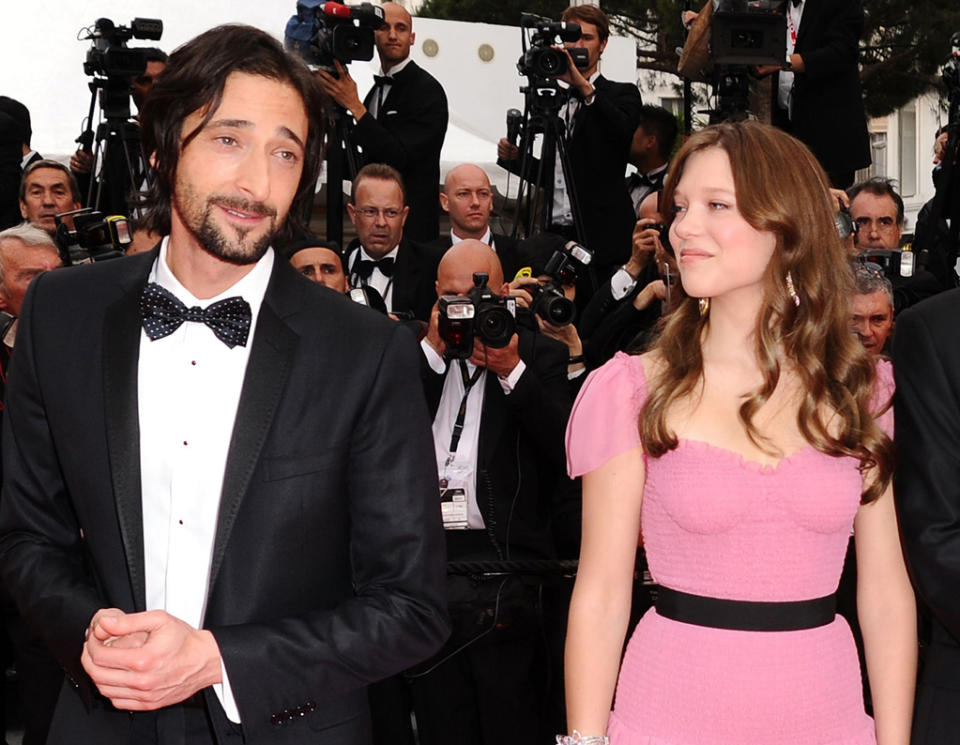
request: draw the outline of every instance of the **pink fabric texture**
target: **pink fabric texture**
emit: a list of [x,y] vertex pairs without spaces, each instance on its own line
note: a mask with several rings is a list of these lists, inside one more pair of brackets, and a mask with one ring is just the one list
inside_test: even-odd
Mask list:
[[[678,447],[659,458],[647,458],[641,524],[649,568],[655,582],[683,592],[733,600],[786,601],[818,598],[836,590],[862,486],[856,459],[826,456],[808,445],[771,467],[746,460],[737,453],[704,442],[681,439]],[[750,632],[713,629],[668,620],[650,609],[637,625],[624,656],[608,732],[614,745],[868,745],[875,743],[873,722],[864,712],[859,666],[850,628],[840,616],[826,627],[792,632]],[[639,445],[638,416],[648,390],[640,357],[620,354],[589,377],[576,401],[567,432],[568,469],[572,476],[582,475],[614,456]],[[877,401],[885,402],[893,391],[890,363],[880,363]],[[881,419],[886,428],[893,424],[889,411]]]

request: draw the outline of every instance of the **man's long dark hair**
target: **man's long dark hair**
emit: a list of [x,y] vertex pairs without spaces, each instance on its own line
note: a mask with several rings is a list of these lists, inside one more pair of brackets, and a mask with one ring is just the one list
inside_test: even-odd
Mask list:
[[[148,190],[140,195],[139,205],[145,212],[141,225],[162,235],[169,235],[171,224],[171,203],[180,153],[210,121],[221,103],[226,80],[234,71],[251,74],[290,84],[303,98],[309,122],[301,179],[287,218],[277,237],[278,243],[285,243],[294,233],[302,231],[313,196],[313,189],[321,163],[323,121],[320,95],[310,71],[302,61],[287,53],[276,39],[261,30],[246,25],[222,25],[205,32],[180,47],[170,55],[168,65],[151,90],[141,113],[141,139],[145,162],[152,162],[154,172],[148,179]],[[205,117],[192,132],[182,132],[184,122],[189,115],[200,110]]]

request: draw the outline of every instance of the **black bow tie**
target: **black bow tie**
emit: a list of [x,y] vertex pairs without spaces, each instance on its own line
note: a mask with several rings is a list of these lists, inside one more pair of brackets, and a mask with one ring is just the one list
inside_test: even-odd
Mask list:
[[663,183],[664,171],[651,176],[637,172],[634,175],[634,184],[640,186],[640,185],[649,187],[653,190],[657,190],[661,188]]
[[386,257],[376,261],[365,259],[361,259],[357,264],[355,271],[358,276],[363,280],[368,280],[372,274],[374,268],[379,269],[380,273],[387,277],[392,277],[395,266],[395,261],[394,257]]
[[385,85],[391,85],[394,81],[392,77],[387,75],[379,76],[381,75],[374,75],[374,80],[375,86],[381,87]]
[[140,301],[143,328],[151,341],[166,337],[178,329],[184,321],[200,322],[206,324],[220,340],[230,348],[246,345],[251,324],[251,306],[240,296],[230,297],[212,304],[205,308],[195,307],[189,308],[166,289],[155,283],[149,283],[144,289]]

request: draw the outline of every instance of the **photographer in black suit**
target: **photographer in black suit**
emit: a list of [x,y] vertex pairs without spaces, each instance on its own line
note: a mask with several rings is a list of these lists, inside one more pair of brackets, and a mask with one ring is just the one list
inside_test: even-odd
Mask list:
[[398,3],[386,2],[383,6],[386,24],[374,34],[382,68],[372,89],[361,102],[355,82],[340,62],[336,63],[338,78],[320,69],[316,74],[323,90],[341,106],[351,112],[356,123],[353,135],[355,143],[362,149],[364,163],[387,163],[401,172],[407,190],[410,212],[406,226],[406,237],[419,242],[435,240],[439,231],[439,214],[440,154],[448,123],[447,99],[441,84],[408,56],[415,41],[411,15]]
[[[584,48],[588,51],[589,65],[581,71],[568,56],[568,71],[557,79],[569,86],[570,100],[560,112],[566,123],[572,184],[563,184],[561,165],[557,161],[554,173],[545,175],[553,182],[553,223],[550,229],[568,238],[575,238],[568,189],[574,189],[583,220],[582,244],[594,252],[593,271],[598,282],[602,282],[629,258],[635,214],[624,180],[630,147],[642,105],[641,95],[635,83],[617,83],[606,79],[599,73],[599,64],[609,36],[609,23],[605,13],[591,4],[567,8],[561,20],[580,24],[582,31],[581,39],[566,46]],[[520,173],[519,149],[504,137],[498,144],[498,164],[515,173]],[[525,177],[534,178],[540,164],[534,159]],[[582,282],[577,292],[586,289]]]
[[[551,558],[555,555],[549,524],[557,475],[562,473],[564,430],[570,407],[566,376],[567,349],[561,344],[521,327],[504,348],[489,348],[475,338],[472,356],[467,360],[444,360],[446,345],[438,330],[438,312],[435,308],[426,338],[421,343],[424,356],[424,384],[429,407],[434,416],[433,431],[442,489],[458,507],[444,516],[449,561]],[[448,601],[455,629],[453,638],[434,659],[423,664],[430,671],[414,677],[413,696],[421,744],[468,743],[507,745],[545,741],[545,651],[538,626],[538,589],[515,575],[474,582],[468,577],[448,576]],[[466,295],[474,286],[474,272],[484,272],[494,294],[506,291],[498,259],[485,243],[470,239],[453,246],[442,258],[437,275],[438,295]],[[463,427],[455,443],[452,438],[457,422]]]

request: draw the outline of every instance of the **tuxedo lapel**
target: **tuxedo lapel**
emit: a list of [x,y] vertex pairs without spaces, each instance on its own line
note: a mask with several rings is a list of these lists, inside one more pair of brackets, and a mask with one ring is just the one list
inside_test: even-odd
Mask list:
[[145,591],[138,406],[138,364],[141,327],[139,300],[147,274],[157,254],[155,250],[142,256],[121,259],[130,263],[141,262],[142,268],[134,274],[122,297],[108,309],[104,329],[103,356],[103,376],[106,430],[111,476],[118,519],[136,612],[146,610]]
[[225,469],[212,559],[208,592],[212,592],[236,516],[246,494],[269,432],[289,374],[299,337],[282,319],[297,309],[302,288],[290,280],[297,275],[277,257],[273,272],[258,318],[238,406]]
[[416,289],[418,285],[419,262],[414,260],[413,254],[416,250],[407,240],[402,240],[397,255],[394,269],[393,286],[392,310],[399,311],[415,310],[416,298]]

